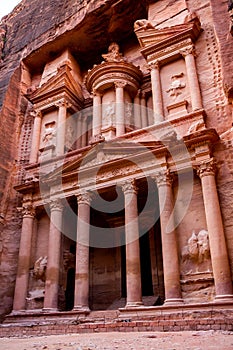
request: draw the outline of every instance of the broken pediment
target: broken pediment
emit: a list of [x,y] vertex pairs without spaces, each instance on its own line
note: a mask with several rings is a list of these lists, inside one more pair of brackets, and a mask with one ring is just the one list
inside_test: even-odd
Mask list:
[[71,73],[71,70],[68,63],[64,63],[64,64],[60,66],[57,70],[57,75],[53,76],[48,80],[41,86],[27,96],[32,103],[38,105],[42,104],[45,105],[53,100],[55,101],[65,94],[69,100],[79,107],[82,107],[83,99],[84,101],[81,86],[76,82]]
[[143,55],[147,58],[150,54],[172,45],[183,41],[189,39],[190,43],[196,41],[201,31],[201,25],[198,16],[192,17],[190,21],[185,23],[169,27],[163,28],[157,28],[150,22],[146,20],[140,20],[136,21],[134,27],[135,33],[137,37],[141,47],[141,51]]

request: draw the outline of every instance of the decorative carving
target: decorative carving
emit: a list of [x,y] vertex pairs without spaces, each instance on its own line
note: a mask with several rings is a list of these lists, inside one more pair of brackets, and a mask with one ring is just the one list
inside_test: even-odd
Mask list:
[[117,43],[113,42],[114,43],[111,43],[108,49],[108,53],[107,54],[103,54],[102,56],[106,62],[121,62],[125,61],[124,57],[123,57],[122,53],[119,52],[119,45]]
[[35,209],[32,204],[24,204],[22,208],[20,208],[20,210],[22,213],[23,217],[30,217],[34,218],[36,214]]
[[183,48],[179,50],[180,54],[184,57],[191,54],[195,57],[196,55],[195,49],[193,45],[190,45],[190,46]]
[[66,138],[65,145],[68,150],[71,150],[74,144],[75,139],[74,136],[74,130],[72,126],[70,125],[68,125],[66,131]]
[[166,170],[157,172],[154,176],[151,177],[155,180],[158,187],[163,186],[172,186],[173,178],[171,174],[169,169]]
[[69,103],[66,99],[62,99],[55,104],[56,106],[56,107],[60,108],[61,107],[66,107],[64,108],[69,109],[71,107],[71,103]]
[[131,124],[132,112],[133,107],[132,103],[131,103],[127,101],[125,104],[125,123],[126,125],[130,125]]
[[59,199],[57,199],[50,202],[50,208],[51,212],[54,211],[62,211],[64,206],[63,205],[61,200]]
[[148,65],[149,70],[154,70],[152,69],[156,70],[159,70],[160,68],[160,62],[157,60],[153,62]]
[[212,158],[211,158],[208,160],[202,161],[200,164],[194,165],[194,169],[196,170],[199,177],[201,178],[205,176],[215,176],[216,168],[216,163],[214,159]]
[[126,180],[122,185],[121,183],[122,190],[125,194],[130,193],[138,194],[136,193],[138,193],[138,189],[136,185],[136,181],[134,180]]
[[104,126],[110,126],[115,125],[115,104],[114,102],[110,102],[106,104],[108,105],[103,105],[103,118],[102,122]]
[[171,76],[171,81],[172,81],[169,87],[166,91],[169,95],[175,99],[180,95],[182,94],[182,89],[186,87],[186,85],[185,83],[181,81],[181,79],[184,75],[184,73],[182,71],[181,73]]
[[78,205],[83,204],[90,205],[92,198],[91,194],[89,192],[82,190],[84,191],[80,191],[77,195],[77,201]]
[[47,263],[48,259],[47,256],[42,256],[34,263],[33,276],[34,278],[38,280],[42,280],[44,283],[46,279],[46,273]]
[[115,83],[114,81],[115,88],[126,88],[124,87],[128,84],[126,82],[120,81],[116,81]]
[[188,240],[187,246],[184,246],[182,253],[182,260],[183,268],[186,273],[198,273],[201,269],[203,273],[203,271],[210,272],[211,267],[210,254],[210,250],[208,233],[206,230],[202,230],[197,234],[193,231],[191,236]]
[[205,127],[204,121],[202,120],[200,120],[196,122],[191,125],[188,130],[188,135],[198,131],[201,130],[203,130]]
[[134,25],[134,29],[135,31],[141,29],[145,29],[143,30],[150,29],[155,29],[155,27],[152,23],[152,22],[146,19],[142,19],[135,21]]
[[45,123],[44,129],[45,129],[42,137],[42,141],[45,147],[46,146],[52,145],[54,144],[54,140],[56,136],[56,122],[54,121],[46,124]]

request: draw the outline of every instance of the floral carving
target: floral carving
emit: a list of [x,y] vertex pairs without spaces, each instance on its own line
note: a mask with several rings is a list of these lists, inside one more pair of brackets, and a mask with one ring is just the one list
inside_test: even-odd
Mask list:
[[199,164],[195,165],[194,168],[195,169],[196,169],[198,176],[201,178],[205,176],[214,176],[216,171],[216,163],[214,159],[212,158],[208,160],[206,160],[204,161]]
[[78,205],[83,204],[90,205],[92,197],[90,193],[86,191],[80,191],[77,195],[77,199]]
[[137,188],[135,180],[127,180],[120,186],[122,187],[122,191],[126,194],[127,193],[132,193],[137,194],[138,192],[138,188]]
[[169,170],[168,169],[164,171],[160,171],[155,174],[155,175],[151,177],[154,178],[158,187],[163,186],[172,186],[173,178]]
[[54,210],[58,211],[62,211],[63,209],[63,205],[61,200],[59,199],[55,200],[54,200],[50,202],[50,210],[52,211],[56,211]]

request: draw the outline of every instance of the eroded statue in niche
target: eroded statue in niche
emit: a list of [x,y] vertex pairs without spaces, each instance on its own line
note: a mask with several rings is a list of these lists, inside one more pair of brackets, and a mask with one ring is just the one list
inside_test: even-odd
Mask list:
[[68,150],[72,149],[73,146],[75,141],[74,134],[74,130],[72,126],[70,125],[69,124],[66,130],[66,147]]
[[108,53],[107,54],[103,54],[102,56],[106,62],[121,62],[125,61],[125,59],[122,54],[119,50],[120,50],[119,45],[117,43],[113,42],[114,43],[111,43],[108,49]]
[[187,245],[183,248],[182,255],[182,261],[184,271],[187,273],[210,272],[211,267],[210,254],[210,250],[208,232],[205,230],[200,230],[198,234],[193,231],[191,236],[188,240]]
[[103,119],[103,123],[106,125],[110,126],[115,124],[115,103],[113,102],[108,102],[104,107]]
[[42,141],[44,146],[48,146],[52,145],[56,136],[56,124],[54,120],[53,122],[47,123],[44,128],[45,128],[44,133],[42,139]]
[[180,95],[182,94],[182,89],[186,87],[186,84],[183,82],[182,82],[181,78],[184,77],[184,73],[182,71],[181,73],[171,76],[171,81],[172,81],[169,87],[166,91],[171,97],[175,99]]
[[46,274],[47,260],[47,256],[42,256],[34,263],[33,276],[34,278],[38,280],[42,280],[44,282],[46,278]]
[[130,125],[131,123],[132,113],[133,107],[132,103],[131,103],[127,101],[126,100],[125,107],[125,123],[126,125]]

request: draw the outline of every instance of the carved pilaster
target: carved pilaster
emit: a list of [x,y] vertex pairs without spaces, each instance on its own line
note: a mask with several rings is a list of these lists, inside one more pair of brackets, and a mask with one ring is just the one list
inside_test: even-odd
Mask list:
[[155,180],[158,187],[163,186],[172,186],[173,180],[173,175],[169,172],[171,171],[167,169],[167,170],[158,172],[153,176],[151,177]]
[[51,212],[54,211],[62,211],[64,207],[62,201],[59,199],[55,200],[54,200],[50,202],[50,208]]
[[126,180],[122,185],[121,183],[122,190],[126,195],[126,193],[130,193],[137,194],[138,192],[138,188],[137,188],[135,180]]
[[217,169],[216,165],[216,161],[212,158],[211,159],[201,162],[200,164],[194,165],[194,169],[197,171],[197,175],[201,178],[205,176],[215,176],[216,171]]

